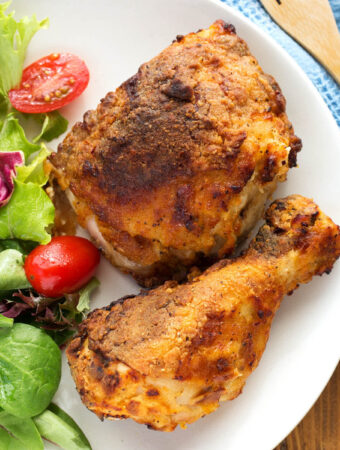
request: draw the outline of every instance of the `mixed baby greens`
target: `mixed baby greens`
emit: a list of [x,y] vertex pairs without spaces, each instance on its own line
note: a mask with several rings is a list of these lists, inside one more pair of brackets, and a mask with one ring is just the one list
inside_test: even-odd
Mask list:
[[[1,3],[0,8],[0,449],[33,450],[44,449],[42,437],[66,449],[91,449],[90,445],[83,433],[72,419],[55,405],[50,403],[59,385],[61,370],[61,354],[58,347],[71,337],[89,306],[89,293],[99,283],[94,279],[79,292],[57,299],[45,298],[34,291],[27,279],[23,268],[25,257],[36,245],[49,243],[51,236],[50,231],[54,221],[54,205],[43,188],[48,180],[42,165],[50,153],[43,141],[48,142],[66,131],[68,123],[57,111],[41,114],[23,114],[13,109],[8,98],[8,91],[19,84],[21,79],[26,49],[31,39],[38,30],[47,27],[48,19],[39,22],[35,16],[25,17],[18,22],[14,18],[14,13],[6,14],[9,3]],[[40,130],[31,143],[27,138],[23,126],[31,120],[35,121]]]
[[3,174],[8,167],[9,153],[21,154],[23,160],[17,169],[11,168],[12,176],[17,175],[12,191],[7,194],[10,199],[5,199],[7,204],[0,209],[0,239],[18,239],[29,240],[39,243],[47,243],[51,237],[45,229],[54,222],[54,206],[42,187],[47,182],[43,169],[43,161],[49,155],[45,146],[38,142],[43,138],[53,138],[67,129],[67,121],[55,112],[51,118],[46,114],[38,119],[44,123],[34,143],[29,142],[22,127],[19,122],[19,118],[23,120],[23,115],[13,111],[8,98],[8,91],[20,83],[27,45],[38,29],[48,26],[48,19],[38,22],[35,16],[22,18],[18,23],[14,18],[14,13],[6,14],[9,3],[2,3],[0,7],[0,162],[0,194],[11,181]]
[[[10,3],[0,4],[0,103],[1,107],[0,120],[0,314],[44,328],[54,337],[59,345],[66,341],[74,332],[76,325],[83,319],[83,313],[88,307],[88,291],[97,285],[95,281],[78,293],[66,296],[57,300],[43,297],[34,292],[24,273],[23,265],[25,256],[38,244],[47,244],[51,239],[50,230],[53,224],[55,211],[53,204],[43,188],[48,179],[43,169],[44,161],[50,153],[43,141],[54,139],[66,130],[68,123],[57,111],[40,114],[23,114],[14,110],[8,99],[8,90],[20,83],[26,48],[30,40],[38,30],[47,26],[49,20],[37,21],[35,16],[25,17],[18,22],[14,19],[14,15],[5,13]],[[26,136],[22,125],[32,120],[41,127],[37,135],[31,143]]]
[[44,447],[42,437],[68,450],[89,450],[91,447],[84,434],[73,420],[57,406],[50,402],[59,385],[61,372],[61,356],[59,348],[47,334],[38,328],[26,324],[18,323],[14,324],[12,319],[0,315],[0,450],[43,450]]
[[1,383],[0,396],[0,407],[9,413],[21,418],[29,418],[41,413],[49,404],[59,384],[61,368],[61,357],[59,348],[51,338],[41,330],[32,326],[20,323],[14,323],[10,328],[7,323],[6,330],[1,330],[0,337],[0,369],[3,382],[5,374],[11,383]]
[[1,107],[0,111],[5,115],[9,106],[9,102],[7,96],[8,91],[20,83],[27,46],[34,35],[39,29],[48,27],[48,19],[44,19],[40,23],[35,16],[25,17],[18,22],[14,19],[14,13],[6,14],[6,10],[9,8],[10,2],[0,4],[0,96],[0,103]]

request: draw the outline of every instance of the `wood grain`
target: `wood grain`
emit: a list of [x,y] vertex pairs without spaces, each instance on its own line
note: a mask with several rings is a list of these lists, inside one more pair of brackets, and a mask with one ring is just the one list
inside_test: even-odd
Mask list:
[[340,450],[340,363],[327,386],[313,407],[300,423],[285,440],[273,450]]
[[288,33],[311,53],[315,58],[319,60],[340,84],[340,35],[330,6],[328,0],[260,0],[264,7],[276,22]]

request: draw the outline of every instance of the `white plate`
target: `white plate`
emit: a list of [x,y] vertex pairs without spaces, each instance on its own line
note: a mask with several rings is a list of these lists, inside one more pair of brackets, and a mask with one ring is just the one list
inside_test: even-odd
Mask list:
[[[265,71],[273,75],[279,83],[287,100],[288,115],[305,146],[298,156],[299,168],[290,170],[287,182],[275,193],[275,197],[296,193],[312,197],[332,219],[340,223],[340,138],[336,124],[315,88],[294,61],[268,36],[239,14],[216,0],[101,0],[96,2],[92,0],[14,0],[13,5],[19,15],[36,13],[39,18],[50,17],[51,23],[49,30],[39,32],[29,47],[28,62],[55,51],[70,51],[82,56],[90,67],[91,81],[84,95],[63,111],[72,123],[81,118],[83,112],[96,106],[100,98],[136,72],[139,65],[154,56],[177,36],[209,26],[214,20],[221,18],[234,24],[239,35],[245,39]],[[76,392],[65,360],[62,380],[56,399],[57,403],[72,415],[86,433],[95,450],[173,450],[205,450],[209,448],[239,450],[270,450],[282,440],[302,418],[315,401],[333,372],[339,358],[340,278],[340,263],[330,276],[314,279],[312,283],[302,287],[291,297],[286,298],[274,321],[270,338],[260,365],[249,379],[242,395],[232,402],[225,403],[214,413],[183,430],[167,433],[153,432],[131,421],[101,423],[95,415],[87,411]],[[92,307],[104,306],[120,296],[139,291],[136,284],[103,261],[98,273],[102,285]]]

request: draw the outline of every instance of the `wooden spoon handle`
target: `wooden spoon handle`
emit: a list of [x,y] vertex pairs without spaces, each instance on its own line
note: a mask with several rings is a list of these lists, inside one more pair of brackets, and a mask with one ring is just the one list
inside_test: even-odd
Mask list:
[[330,6],[328,0],[260,0],[267,11],[279,25],[312,54],[331,74],[340,85],[340,35]]
[[325,67],[334,78],[340,86],[340,36],[338,35],[331,43],[333,48],[327,48],[320,52],[309,50],[317,60],[318,59],[321,64]]

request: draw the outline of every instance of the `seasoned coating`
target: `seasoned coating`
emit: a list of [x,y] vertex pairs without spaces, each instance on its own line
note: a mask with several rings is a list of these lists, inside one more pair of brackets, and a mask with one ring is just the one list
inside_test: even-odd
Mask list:
[[266,224],[262,227],[245,254],[234,260],[222,260],[190,283],[178,285],[173,281],[151,291],[113,303],[106,308],[95,310],[81,326],[79,335],[68,345],[67,354],[77,388],[85,405],[99,416],[105,418],[131,418],[156,430],[171,431],[178,425],[183,427],[216,409],[220,401],[233,399],[240,394],[247,378],[258,364],[266,345],[274,315],[284,295],[293,291],[301,283],[306,283],[315,275],[329,273],[340,252],[340,229],[310,200],[300,196],[292,196],[273,202],[266,214]]
[[78,216],[79,223],[88,230],[113,264],[132,274],[143,284],[150,285],[175,276],[180,277],[189,266],[205,258],[219,258],[231,253],[240,239],[246,235],[261,215],[265,202],[280,181],[285,180],[288,167],[296,166],[296,154],[302,146],[285,114],[285,100],[275,80],[263,72],[244,41],[238,37],[233,27],[219,20],[206,30],[177,37],[176,41],[148,63],[143,64],[135,75],[105,97],[96,110],[87,112],[82,123],[78,123],[50,159],[53,175],[67,194]]

